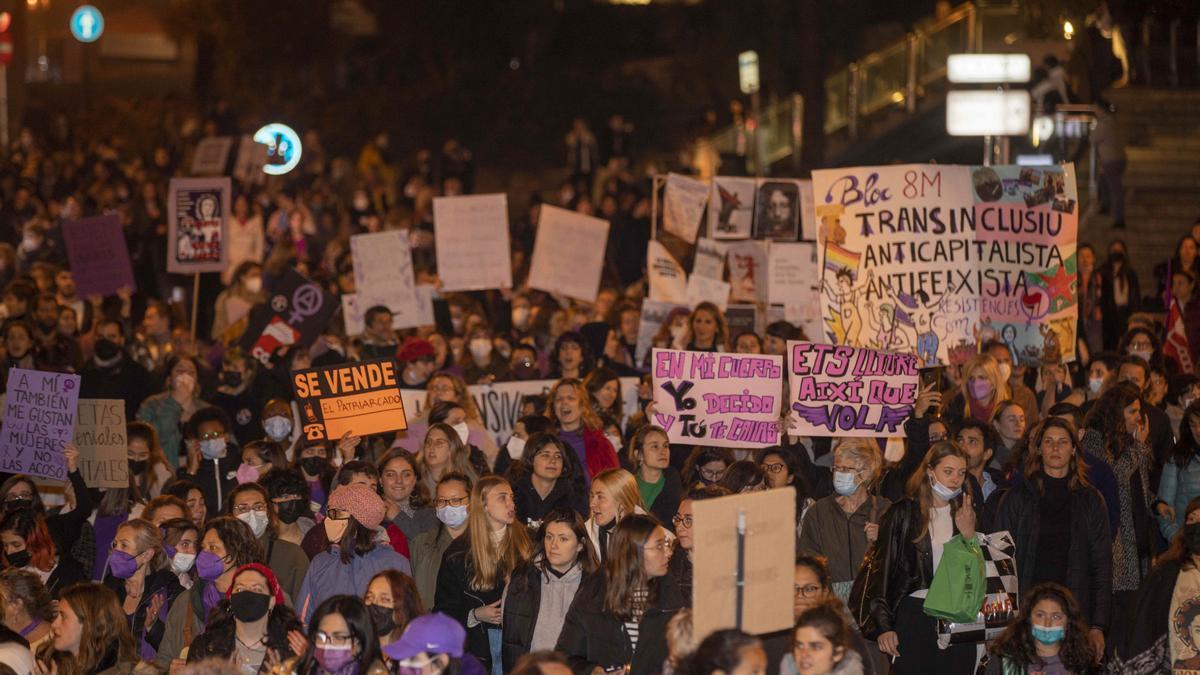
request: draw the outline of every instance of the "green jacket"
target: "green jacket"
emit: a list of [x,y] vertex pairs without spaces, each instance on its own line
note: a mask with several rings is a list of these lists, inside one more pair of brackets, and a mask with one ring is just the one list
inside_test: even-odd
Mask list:
[[[136,414],[137,419],[151,424],[157,431],[160,444],[171,467],[177,469],[186,464],[180,462],[183,439],[181,424],[182,406],[170,396],[170,392],[162,392],[146,399],[139,408]],[[194,400],[196,410],[211,406],[198,398]]]

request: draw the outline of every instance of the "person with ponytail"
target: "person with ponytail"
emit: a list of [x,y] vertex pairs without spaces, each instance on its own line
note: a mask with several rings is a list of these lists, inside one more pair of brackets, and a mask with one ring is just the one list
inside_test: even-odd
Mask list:
[[211,614],[204,632],[194,640],[188,653],[187,662],[194,663],[213,656],[231,663],[243,672],[263,672],[302,651],[305,644],[302,625],[291,608],[286,603],[283,590],[270,567],[258,563],[251,563],[234,569],[231,583],[223,599]]
[[140,657],[145,660],[153,659],[162,640],[168,610],[182,589],[163,548],[159,528],[145,520],[134,519],[122,524],[117,530],[107,562],[108,573],[103,582],[117,595],[130,628]]
[[476,656],[488,671],[496,675],[503,672],[501,661],[501,599],[512,573],[531,558],[533,548],[525,526],[517,520],[512,488],[506,480],[497,476],[486,476],[477,482],[471,492],[467,531],[447,547],[438,574],[433,611],[445,613],[460,622],[467,630],[467,651]]
[[936,620],[924,614],[923,603],[941,558],[944,546],[954,537],[974,538],[978,518],[978,496],[971,493],[966,474],[969,457],[954,441],[941,441],[932,446],[907,486],[907,498],[893,504],[881,520],[874,554],[866,556],[851,593],[850,608],[863,608],[856,617],[866,637],[877,641],[882,652],[894,658],[892,672],[896,675],[925,674],[935,667],[941,672],[970,672],[976,653],[975,644],[953,645],[942,651],[937,644]]

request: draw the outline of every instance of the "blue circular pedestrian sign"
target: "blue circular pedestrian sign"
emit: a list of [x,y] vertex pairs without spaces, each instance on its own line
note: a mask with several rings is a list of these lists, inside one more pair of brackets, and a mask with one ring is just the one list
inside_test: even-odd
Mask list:
[[280,123],[271,123],[260,128],[253,136],[253,141],[267,145],[268,161],[261,169],[269,175],[284,175],[296,167],[300,159],[302,151],[302,145],[298,134],[292,128]]
[[77,40],[87,43],[93,42],[100,38],[104,29],[104,21],[103,16],[97,8],[91,5],[81,5],[72,15],[70,21],[70,27],[72,34]]

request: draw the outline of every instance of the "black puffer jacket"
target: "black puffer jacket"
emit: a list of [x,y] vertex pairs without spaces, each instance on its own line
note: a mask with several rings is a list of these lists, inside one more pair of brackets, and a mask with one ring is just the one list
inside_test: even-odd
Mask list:
[[482,663],[487,671],[491,671],[491,654],[487,629],[499,627],[481,622],[468,628],[468,617],[471,611],[483,606],[492,604],[501,599],[504,589],[502,581],[490,589],[476,590],[470,587],[471,568],[469,544],[471,535],[468,531],[452,542],[445,552],[438,573],[433,612],[442,612],[458,621],[467,631],[466,649]]
[[[1110,624],[1112,589],[1112,541],[1103,496],[1092,486],[1080,486],[1070,491],[1071,539],[1068,551],[1067,585],[1079,604],[1085,619],[1092,626],[1106,629]],[[1023,594],[1032,588],[1040,526],[1039,503],[1041,496],[1036,477],[1013,486],[1006,494],[1000,504],[996,530],[1009,530],[1016,546],[1015,553],[1020,590]]]
[[603,611],[607,582],[602,573],[589,579],[581,586],[569,611],[555,650],[564,654],[572,671],[578,675],[589,675],[596,668],[612,670],[629,665],[628,675],[650,675],[661,672],[667,654],[666,629],[668,621],[682,605],[676,584],[666,577],[655,580],[658,592],[657,598],[645,612],[639,624],[637,649],[632,649],[622,620]]
[[[877,541],[872,545],[863,561],[852,589],[848,605],[853,616],[859,622],[863,636],[875,641],[881,634],[895,630],[895,613],[902,599],[916,591],[928,588],[934,575],[932,541],[927,531],[917,540],[917,532],[921,522],[920,504],[912,499],[904,499],[893,504],[881,520]],[[979,499],[973,499],[977,523],[981,522]],[[953,534],[959,534],[956,522]]]
[[589,513],[585,486],[581,481],[577,484],[569,479],[559,479],[544,500],[532,485],[531,479],[528,475],[513,483],[513,498],[517,516],[520,521],[530,526],[541,521],[551,510],[561,507],[570,508],[585,519]]
[[[592,575],[575,568],[562,577],[547,577],[541,563],[531,562],[517,569],[512,576],[506,589],[502,621],[502,656],[504,672],[511,672],[515,664],[523,654],[530,652],[538,620],[542,609],[544,580],[561,581],[573,573],[583,575],[574,577],[581,589]],[[557,595],[563,609],[569,606],[571,600],[564,591]],[[559,586],[559,591],[569,590],[570,585]],[[556,604],[552,598],[551,604]]]

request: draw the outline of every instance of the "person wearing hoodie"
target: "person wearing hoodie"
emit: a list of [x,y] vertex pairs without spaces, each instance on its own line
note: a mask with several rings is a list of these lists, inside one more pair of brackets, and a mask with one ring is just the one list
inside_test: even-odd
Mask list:
[[547,513],[541,521],[535,541],[538,550],[531,561],[516,570],[506,590],[502,604],[502,659],[505,672],[511,672],[521,655],[534,651],[553,650],[567,613],[582,581],[597,571],[599,562],[588,540],[583,519],[571,509],[559,507]]
[[207,407],[196,412],[187,423],[185,430],[185,444],[187,448],[187,473],[189,478],[199,486],[209,513],[216,513],[221,510],[226,495],[238,484],[237,471],[241,463],[241,454],[231,447],[229,419],[223,409],[216,407]]
[[565,508],[584,516],[587,512],[587,501],[582,468],[576,456],[552,433],[542,433],[534,435],[524,442],[521,461],[517,461],[510,466],[507,476],[513,487],[517,518],[531,528],[536,529],[549,512]]
[[382,498],[368,486],[357,484],[346,484],[334,489],[328,501],[328,516],[322,523],[330,545],[329,549],[318,554],[311,561],[295,603],[300,617],[305,621],[312,619],[314,609],[328,598],[337,595],[351,595],[362,598],[371,579],[378,573],[386,569],[396,569],[406,574],[413,574],[409,559],[397,552],[387,543],[380,543],[375,535],[386,514],[386,506]]

